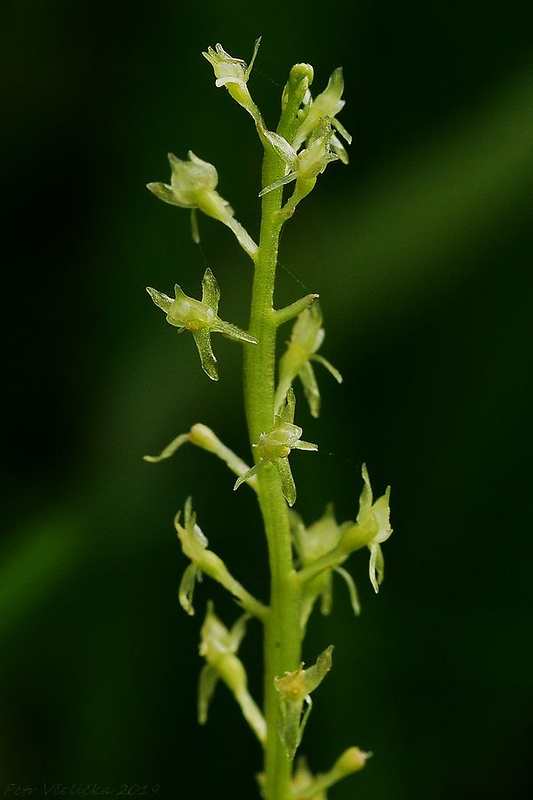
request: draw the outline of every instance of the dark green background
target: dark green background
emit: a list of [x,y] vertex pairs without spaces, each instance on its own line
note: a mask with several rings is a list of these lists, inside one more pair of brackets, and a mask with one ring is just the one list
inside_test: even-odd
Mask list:
[[[306,291],[320,292],[328,335],[322,351],[345,375],[341,388],[322,372],[323,416],[317,423],[298,405],[305,438],[320,443],[319,455],[292,454],[300,514],[310,523],[332,499],[342,520],[356,515],[362,462],[366,460],[377,492],[391,482],[394,535],[385,546],[387,577],[377,599],[368,584],[366,555],[348,562],[360,589],[364,613],[354,621],[342,582],[336,585],[333,617],[313,618],[304,656],[309,664],[328,643],[335,643],[334,670],[317,692],[304,746],[315,770],[326,770],[344,747],[354,743],[375,753],[366,770],[330,791],[337,800],[516,800],[532,796],[531,509],[533,96],[532,11],[526,2],[378,3],[112,2],[8,0],[0,10],[4,277],[5,430],[4,509],[0,571],[0,795],[11,785],[35,788],[34,799],[56,782],[75,787],[159,786],[163,799],[253,798],[260,753],[223,686],[218,689],[206,728],[195,721],[198,630],[208,596],[230,623],[236,610],[207,580],[196,592],[197,616],[188,619],[176,602],[184,562],[171,521],[190,493],[211,545],[258,595],[266,599],[265,553],[255,503],[245,487],[233,495],[231,474],[205,453],[190,449],[161,466],[141,461],[198,420],[212,426],[232,448],[247,454],[240,395],[240,347],[215,339],[222,380],[215,386],[201,373],[192,342],[167,326],[144,292],[147,283],[169,293],[177,280],[188,294],[197,294],[206,260],[222,284],[221,316],[246,327],[251,272],[227,229],[203,217],[201,252],[190,240],[188,214],[159,203],[143,188],[148,181],[168,179],[167,150],[184,158],[188,149],[218,166],[222,194],[253,234],[257,229],[260,148],[250,119],[215,83],[201,51],[220,41],[231,54],[249,59],[256,36],[264,37],[250,87],[271,127],[275,125],[281,88],[293,62],[314,64],[318,92],[336,66],[344,66],[347,104],[340,118],[354,137],[349,168],[332,164],[283,236],[278,300],[287,303]],[[242,651],[257,693],[261,630],[252,623]]]

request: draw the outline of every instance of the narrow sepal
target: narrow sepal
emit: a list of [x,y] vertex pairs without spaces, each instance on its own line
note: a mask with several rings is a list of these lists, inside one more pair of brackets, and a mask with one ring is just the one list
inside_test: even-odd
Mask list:
[[372,585],[377,594],[384,577],[384,559],[382,549],[379,544],[374,544],[370,546],[369,574]]
[[218,283],[211,269],[207,266],[202,281],[202,303],[211,308],[215,316],[217,315],[220,296],[220,291]]
[[151,182],[147,184],[147,188],[159,199],[171,205],[178,206],[183,206],[177,199],[172,187],[161,182]]
[[287,458],[279,458],[274,462],[280,478],[282,492],[289,506],[293,506],[296,500],[296,488],[289,463]]
[[256,475],[263,466],[265,466],[266,460],[262,459],[244,473],[238,477],[234,485],[233,489],[236,490],[244,483],[247,482]]
[[193,334],[193,336],[200,358],[202,368],[211,380],[216,381],[218,380],[217,360],[213,352],[211,344],[210,334],[207,329],[200,329]]
[[359,616],[361,612],[361,608],[356,585],[351,575],[344,568],[337,566],[334,571],[342,577],[346,584],[349,592],[350,602],[355,616]]
[[198,719],[200,725],[207,723],[209,706],[219,679],[218,675],[214,668],[209,664],[205,664],[200,673],[198,693]]
[[174,300],[164,293],[160,292],[152,287],[146,287],[147,292],[156,306],[168,314],[174,302]]
[[166,446],[158,456],[152,456],[146,455],[143,457],[147,462],[156,463],[169,458],[185,443],[189,441],[189,434],[181,434],[174,439],[170,444]]
[[187,567],[184,572],[181,580],[178,592],[178,597],[180,604],[188,615],[194,616],[193,597],[196,581],[200,579],[200,575],[194,563],[190,563]]

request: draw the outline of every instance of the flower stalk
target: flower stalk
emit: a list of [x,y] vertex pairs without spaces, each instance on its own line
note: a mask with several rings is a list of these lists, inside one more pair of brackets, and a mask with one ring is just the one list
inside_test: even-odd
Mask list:
[[[261,217],[258,245],[237,220],[231,207],[217,192],[217,169],[190,152],[186,161],[169,155],[172,174],[170,184],[152,183],[147,187],[164,202],[192,211],[194,239],[198,240],[196,214],[199,210],[231,229],[240,247],[250,256],[254,268],[248,331],[219,318],[220,288],[210,268],[204,271],[201,300],[187,296],[176,283],[173,298],[149,286],[148,294],[172,326],[192,334],[204,373],[213,380],[220,378],[210,336],[220,332],[243,347],[243,394],[252,465],[228,448],[206,424],[198,423],[172,440],[158,455],[144,457],[153,464],[166,460],[188,442],[216,456],[237,476],[233,489],[245,484],[256,493],[268,549],[270,588],[267,604],[253,596],[215,553],[199,525],[190,498],[175,519],[175,527],[187,564],[179,588],[179,601],[188,615],[194,615],[193,592],[204,575],[227,590],[245,613],[229,628],[218,618],[210,601],[201,631],[200,653],[206,661],[200,674],[198,706],[200,723],[204,724],[216,685],[221,682],[230,690],[264,753],[264,769],[258,780],[263,800],[326,800],[326,790],[336,782],[363,768],[369,755],[357,747],[348,747],[328,772],[313,775],[301,757],[294,763],[312,707],[311,694],[331,670],[333,645],[328,646],[309,667],[302,660],[302,647],[309,618],[317,601],[323,613],[331,613],[334,574],[344,578],[355,614],[361,611],[356,586],[344,564],[353,553],[367,547],[370,552],[369,575],[376,592],[383,578],[382,543],[390,537],[389,489],[374,502],[367,467],[362,468],[363,486],[356,520],[337,523],[331,503],[320,520],[307,527],[293,508],[298,495],[289,460],[295,450],[314,452],[319,446],[302,439],[303,429],[295,420],[297,390],[300,382],[312,416],[320,415],[320,395],[313,364],[323,365],[340,384],[342,375],[318,352],[325,338],[318,293],[310,293],[279,310],[273,305],[281,230],[331,162],[349,162],[341,137],[348,145],[352,138],[336,117],[344,106],[342,69],[335,69],[325,90],[313,100],[310,89],[315,74],[309,64],[295,64],[282,94],[282,112],[276,131],[268,129],[247,85],[260,44],[257,39],[250,65],[228,54],[220,44],[202,53],[214,70],[216,87],[222,87],[252,118],[264,150],[260,191]],[[246,669],[237,652],[250,620],[263,626],[263,707],[250,695]],[[292,320],[294,326],[285,352],[277,364],[277,336],[279,327]]]

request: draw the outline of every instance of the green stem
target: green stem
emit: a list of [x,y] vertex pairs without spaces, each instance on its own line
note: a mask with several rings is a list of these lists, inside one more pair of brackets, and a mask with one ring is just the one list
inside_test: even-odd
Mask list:
[[[290,800],[292,766],[279,736],[280,720],[280,706],[274,678],[296,669],[301,661],[301,643],[299,603],[300,589],[295,579],[293,564],[288,508],[282,493],[278,471],[271,465],[267,465],[258,472],[258,495],[268,544],[271,586],[269,611],[264,621],[264,713],[267,731],[265,747],[265,797],[269,800]],[[249,331],[258,341],[258,345],[245,348],[244,375],[244,393],[250,442],[257,442],[261,433],[270,430],[274,421],[275,358],[276,334],[278,324],[273,305],[275,278],[280,233],[283,221],[279,213],[282,200],[282,188],[268,193],[263,197],[260,241],[255,268]],[[275,153],[266,151],[263,167],[263,186],[268,185],[283,175],[283,165]]]

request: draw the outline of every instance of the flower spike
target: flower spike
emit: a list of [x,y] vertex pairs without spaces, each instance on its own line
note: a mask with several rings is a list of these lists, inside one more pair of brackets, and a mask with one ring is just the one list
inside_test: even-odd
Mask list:
[[173,299],[153,288],[147,286],[147,291],[156,306],[165,312],[167,321],[181,332],[185,330],[191,332],[198,350],[203,370],[213,380],[218,380],[217,362],[212,349],[210,337],[212,333],[220,333],[234,340],[257,345],[257,339],[234,325],[218,318],[218,306],[220,295],[218,284],[210,268],[206,268],[202,282],[202,300],[198,301],[186,295],[178,284],[175,285],[175,298]]

